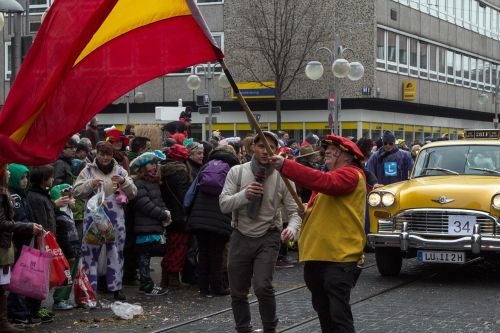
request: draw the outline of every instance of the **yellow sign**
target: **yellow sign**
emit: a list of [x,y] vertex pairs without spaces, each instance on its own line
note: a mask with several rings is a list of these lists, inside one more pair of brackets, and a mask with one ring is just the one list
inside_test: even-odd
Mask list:
[[[238,82],[237,85],[239,89],[242,96],[248,99],[270,99],[275,98],[275,82]],[[232,99],[238,99],[234,93],[233,89],[231,89],[231,95]]]
[[403,100],[415,100],[416,98],[416,82],[413,80],[404,80],[403,83]]

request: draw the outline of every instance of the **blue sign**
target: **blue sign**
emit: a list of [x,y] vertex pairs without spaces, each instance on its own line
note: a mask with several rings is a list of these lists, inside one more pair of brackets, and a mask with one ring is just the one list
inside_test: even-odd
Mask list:
[[397,176],[397,162],[385,162],[384,165],[385,176],[389,177],[392,176]]

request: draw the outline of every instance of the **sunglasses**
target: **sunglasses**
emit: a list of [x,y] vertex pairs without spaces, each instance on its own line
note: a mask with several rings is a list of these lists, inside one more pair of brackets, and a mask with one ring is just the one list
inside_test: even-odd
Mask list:
[[394,143],[390,142],[385,142],[382,144],[387,145],[394,145]]

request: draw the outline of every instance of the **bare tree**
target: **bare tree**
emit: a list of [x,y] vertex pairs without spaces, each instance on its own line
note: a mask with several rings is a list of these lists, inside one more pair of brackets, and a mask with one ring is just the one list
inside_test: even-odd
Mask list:
[[306,63],[320,44],[328,40],[332,40],[333,13],[331,0],[244,0],[239,3],[240,34],[235,43],[238,51],[234,60],[236,64],[246,71],[254,81],[260,82],[275,81],[275,89],[277,120],[277,129],[281,131],[281,101],[284,95],[290,88],[299,74],[303,72]]

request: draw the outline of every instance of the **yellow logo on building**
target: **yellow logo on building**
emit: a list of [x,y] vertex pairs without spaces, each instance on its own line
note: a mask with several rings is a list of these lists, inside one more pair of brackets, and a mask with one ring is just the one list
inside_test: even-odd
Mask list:
[[403,100],[409,100],[411,101],[416,99],[416,82],[413,80],[404,80],[403,83]]

